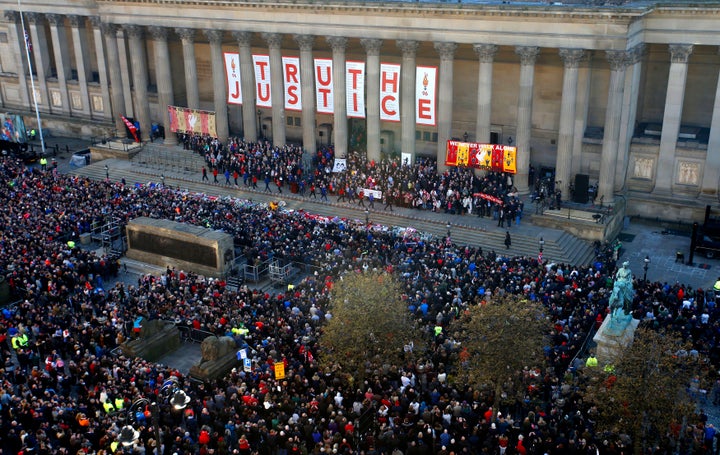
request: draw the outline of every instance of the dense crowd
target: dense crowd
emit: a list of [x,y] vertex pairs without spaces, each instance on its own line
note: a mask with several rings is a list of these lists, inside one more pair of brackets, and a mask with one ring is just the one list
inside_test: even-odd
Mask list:
[[[4,310],[0,319],[0,432],[2,453],[80,454],[121,452],[150,453],[159,445],[169,454],[303,454],[307,453],[506,454],[626,453],[631,449],[626,440],[595,433],[593,410],[577,395],[577,355],[594,326],[607,314],[608,281],[615,269],[612,262],[583,266],[543,263],[532,257],[510,257],[475,246],[454,245],[442,239],[427,239],[406,231],[403,235],[350,220],[326,219],[304,212],[274,211],[263,205],[230,198],[217,199],[158,186],[103,182],[27,168],[12,159],[0,161],[0,195],[7,203],[0,217],[0,260],[12,295],[20,302]],[[297,286],[274,295],[246,286],[231,291],[224,281],[170,268],[161,276],[143,275],[130,287],[112,276],[122,272],[114,259],[81,249],[73,243],[97,221],[109,217],[126,221],[139,216],[170,219],[229,231],[250,262],[275,257],[300,263],[314,271]],[[387,270],[401,278],[408,310],[425,323],[429,347],[402,364],[388,364],[370,372],[362,384],[318,367],[318,336],[324,320],[332,317],[328,292],[342,273],[360,273],[367,269]],[[527,395],[518,402],[448,381],[460,352],[448,324],[466,308],[502,294],[515,294],[544,303],[554,328],[545,351],[549,367],[543,371],[531,366],[515,375],[527,385]],[[253,371],[238,368],[222,379],[207,384],[195,382],[172,368],[114,354],[115,347],[133,335],[133,323],[139,316],[149,319],[164,318],[183,326],[235,337],[239,348],[247,348]],[[720,312],[702,292],[678,284],[640,283],[636,316],[656,325],[674,325],[706,353],[716,352]],[[173,376],[193,400],[183,412],[173,412],[161,398],[160,386]],[[418,182],[410,172],[441,178],[428,167],[393,171],[391,163],[378,164],[377,181]],[[701,418],[687,425],[693,430],[683,453],[701,453],[708,434]],[[163,405],[162,413],[130,415],[125,411],[141,396]],[[118,446],[118,433],[130,421],[140,428],[140,443],[131,447]],[[274,380],[273,364],[285,363],[286,379]],[[160,416],[161,441],[155,440],[154,418]],[[463,173],[442,178],[464,186]],[[356,159],[359,170],[373,165]],[[448,329],[434,337],[436,325]]]

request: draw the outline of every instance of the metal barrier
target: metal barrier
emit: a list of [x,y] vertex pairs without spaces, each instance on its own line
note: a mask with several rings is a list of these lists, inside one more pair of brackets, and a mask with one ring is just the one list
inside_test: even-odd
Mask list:
[[283,265],[280,260],[275,259],[269,266],[269,271],[270,279],[273,283],[280,284],[288,284],[293,273],[293,268],[291,262]]
[[214,333],[185,326],[176,325],[180,333],[181,341],[186,342],[202,343],[207,337],[212,336],[217,336]]
[[245,264],[244,271],[244,277],[246,281],[259,282],[261,277],[268,272],[270,260],[266,260],[258,264]]

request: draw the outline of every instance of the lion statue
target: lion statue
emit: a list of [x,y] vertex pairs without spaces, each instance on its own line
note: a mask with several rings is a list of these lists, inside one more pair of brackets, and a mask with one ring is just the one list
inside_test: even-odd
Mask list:
[[201,364],[205,362],[218,360],[231,353],[234,353],[236,349],[236,344],[232,337],[224,336],[218,337],[216,336],[210,336],[205,338],[201,345]]

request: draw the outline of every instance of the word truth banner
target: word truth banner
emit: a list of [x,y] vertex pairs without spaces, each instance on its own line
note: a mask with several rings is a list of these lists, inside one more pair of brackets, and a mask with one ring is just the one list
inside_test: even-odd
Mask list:
[[216,128],[216,116],[215,112],[206,111],[174,106],[168,106],[168,113],[170,121],[170,128],[171,132],[191,133],[204,135],[213,137],[217,137]]
[[479,143],[455,141],[451,140],[447,142],[445,166],[465,166],[483,170],[515,174],[517,171],[517,148],[510,146],[494,144],[485,144]]

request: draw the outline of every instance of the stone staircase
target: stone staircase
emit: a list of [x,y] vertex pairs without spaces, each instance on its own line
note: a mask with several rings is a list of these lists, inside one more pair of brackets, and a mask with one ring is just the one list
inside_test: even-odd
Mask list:
[[[529,223],[529,217],[519,226],[510,228],[512,243],[510,250],[505,248],[504,241],[506,229],[496,227],[496,223],[468,216],[450,215],[406,209],[397,209],[393,212],[383,211],[377,208],[369,211],[368,216],[371,224],[389,226],[409,227],[436,237],[444,237],[447,232],[447,223],[451,223],[451,239],[455,244],[482,247],[484,251],[493,251],[504,256],[526,255],[534,257],[538,256],[540,237],[544,239],[543,258],[548,261],[576,265],[586,265],[592,262],[595,253],[592,244],[563,231],[534,226]],[[161,184],[161,176],[165,177],[165,185],[184,190],[212,195],[239,197],[267,203],[280,200],[285,201],[287,209],[304,210],[324,216],[364,221],[365,216],[364,209],[355,205],[335,203],[336,197],[330,197],[330,202],[317,202],[286,191],[281,195],[248,190],[244,188],[238,189],[232,186],[203,183],[201,179],[201,169],[204,164],[203,158],[197,154],[178,147],[167,147],[157,144],[151,144],[130,162],[119,160],[106,160],[73,170],[73,174],[103,181],[105,177],[104,165],[108,164],[110,179],[117,181],[123,179],[129,184],[153,182]]]

